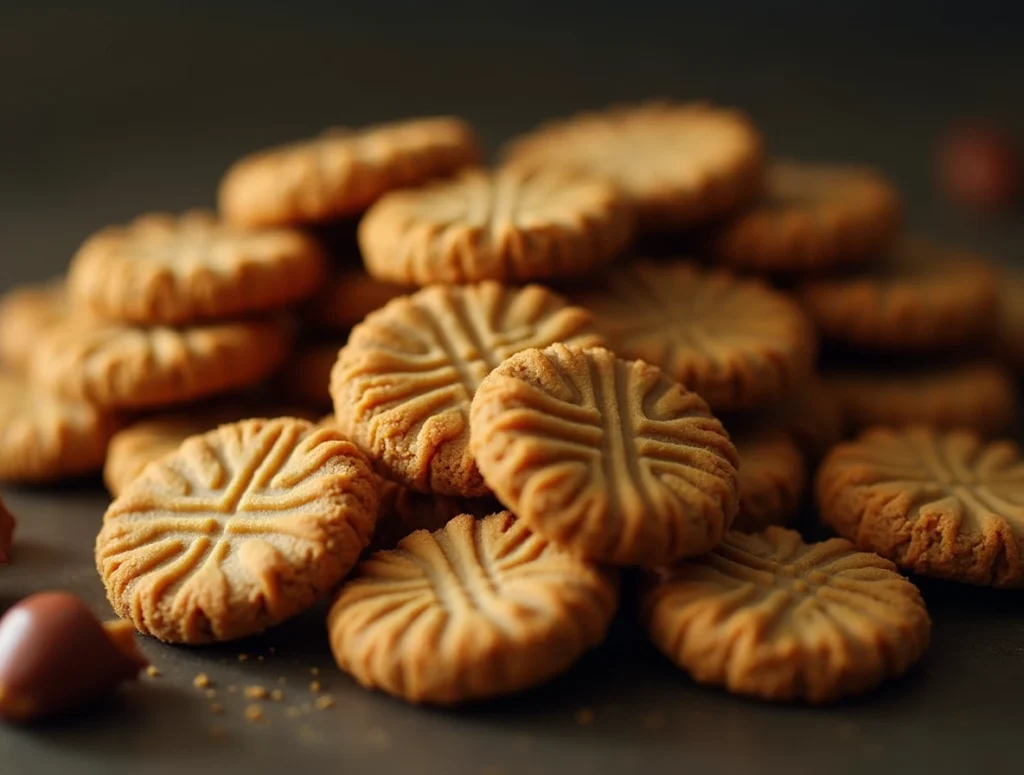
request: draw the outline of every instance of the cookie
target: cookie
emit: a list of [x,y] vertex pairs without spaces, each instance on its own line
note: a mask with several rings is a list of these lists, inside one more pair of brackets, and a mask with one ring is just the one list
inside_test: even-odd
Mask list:
[[817,474],[816,491],[822,521],[863,548],[876,552],[913,572],[967,583],[1000,587],[1024,587],[1024,463],[1015,444],[1004,441],[986,443],[971,431],[937,431],[919,427],[902,430],[876,429],[866,432],[855,441],[837,446],[826,459]]
[[856,551],[851,543],[840,538],[806,545],[796,531],[772,526],[754,536],[731,532],[711,554],[656,571],[641,606],[643,620],[655,645],[700,683],[725,687],[729,692],[778,701],[831,702],[868,691],[888,679],[902,675],[922,656],[929,643],[931,622],[918,589],[897,573],[894,564],[874,554]]
[[641,230],[681,229],[722,216],[754,200],[762,192],[764,172],[763,142],[759,132],[742,112],[700,104],[649,103],[614,107],[547,124],[512,142],[503,154],[509,164],[532,169],[567,169],[587,172],[613,181],[628,196],[638,214]]
[[30,285],[13,289],[0,298],[0,359],[6,367],[19,370],[27,368],[38,337],[57,324],[63,321],[69,312],[64,279],[58,278],[48,282]]
[[363,320],[367,314],[378,309],[394,298],[414,292],[414,287],[381,281],[372,277],[360,268],[345,268],[337,271],[322,285],[320,291],[302,308],[302,320],[307,327],[317,331],[332,333],[346,333],[354,326]]
[[115,433],[108,446],[103,474],[108,491],[116,498],[136,478],[148,464],[174,451],[189,437],[206,433],[221,425],[249,418],[292,416],[310,420],[302,411],[292,407],[262,405],[251,401],[236,399],[139,420]]
[[798,291],[801,302],[823,337],[831,341],[864,349],[899,352],[933,350],[965,346],[980,340],[992,331],[996,301],[996,284],[993,272],[983,260],[918,238],[908,238],[899,243],[879,264],[839,277],[815,279],[804,283]]
[[219,222],[212,214],[194,210],[179,216],[167,214],[147,214],[124,226],[107,227],[85,241],[72,260],[68,277],[68,291],[81,307],[107,319],[145,325],[162,324],[175,325],[274,310],[302,300],[314,292],[326,274],[326,258],[314,240],[298,231],[282,230],[246,232]]
[[230,323],[211,324],[180,329],[164,327],[136,328],[121,324],[71,319],[47,332],[37,342],[30,366],[31,382],[72,399],[83,400],[100,406],[138,409],[182,403],[248,386],[266,377],[284,361],[290,349],[290,333],[285,321],[277,318]]
[[584,350],[555,344],[543,350],[529,349],[512,356],[483,380],[473,400],[470,418],[472,452],[488,486],[530,529],[577,554],[598,561],[628,565],[657,565],[710,550],[730,527],[738,505],[737,453],[723,428],[702,399],[645,362],[620,360],[602,347]]
[[457,178],[386,195],[370,208],[359,225],[359,243],[367,271],[377,279],[404,284],[459,283],[495,280],[511,283],[582,274],[608,262],[624,250],[633,235],[634,215],[622,193],[609,181],[556,170],[525,171],[512,166],[491,172],[475,169],[463,172]]
[[282,400],[321,410],[330,408],[332,401],[329,389],[331,373],[338,356],[339,351],[345,342],[310,343],[300,346],[280,371],[276,379],[276,384]]
[[[1003,273],[998,277],[999,285],[999,293],[997,311],[997,324],[994,348],[1001,360],[1018,373],[1024,373],[1024,273]],[[2,318],[0,318],[0,329],[2,329]]]
[[601,642],[617,605],[616,578],[608,571],[575,557],[534,534],[505,510],[481,520],[462,514],[434,533],[419,531],[402,540],[396,550],[377,553],[361,564],[352,579],[343,586],[328,615],[330,644],[338,665],[365,687],[379,689],[413,703],[451,704],[509,694],[544,682],[567,668],[585,651]]
[[140,631],[169,642],[193,644],[228,640],[255,634],[308,608],[346,575],[367,543],[375,523],[377,500],[371,469],[363,454],[334,431],[295,418],[241,421],[186,440],[176,451],[149,465],[109,507],[96,542],[96,563],[113,609]]
[[455,517],[465,514],[480,518],[499,512],[503,508],[494,497],[467,498],[420,493],[378,476],[377,481],[379,504],[377,525],[369,549],[373,551],[394,549],[400,540],[418,530],[434,531],[441,529]]
[[823,383],[839,404],[846,423],[854,431],[877,425],[895,427],[920,424],[943,428],[972,428],[987,436],[1009,434],[1018,413],[1018,398],[1013,378],[999,365],[981,360],[952,365],[941,364],[905,367],[888,366],[874,370],[831,370],[823,373]]
[[730,435],[739,459],[739,508],[732,526],[734,530],[746,533],[757,532],[769,526],[788,525],[796,518],[800,503],[807,481],[806,465],[800,448],[788,433],[779,430],[759,429]]
[[92,473],[102,468],[109,439],[116,429],[116,420],[105,412],[83,401],[57,397],[29,383],[20,375],[9,372],[0,372],[0,482],[23,483],[52,481]]
[[434,177],[444,176],[479,161],[481,153],[476,133],[464,121],[451,117],[430,117],[376,125],[356,130],[335,128],[314,139],[265,150],[239,160],[226,173],[219,188],[219,208],[223,217],[232,224],[248,228],[324,222],[358,214],[389,190],[418,185]]
[[417,491],[470,497],[489,494],[469,450],[469,405],[482,379],[507,358],[522,350],[562,342],[583,346],[601,345],[587,311],[568,304],[563,298],[541,286],[531,285],[516,290],[491,282],[463,286],[434,286],[395,300],[367,317],[352,333],[332,372],[331,391],[340,430],[367,451],[380,471],[389,478]]
[[716,410],[730,411],[760,408],[783,398],[811,375],[817,342],[811,324],[792,299],[756,280],[745,280],[720,270],[706,271],[686,261],[657,262],[638,259],[608,272],[598,284],[573,291],[571,300],[592,310],[598,330],[606,336],[610,348],[623,358],[647,361],[700,395]]
[[882,175],[870,168],[778,160],[769,165],[764,199],[714,232],[708,242],[708,250],[719,262],[739,269],[766,272],[810,272],[862,262],[876,256],[890,244],[898,231],[901,219],[901,204],[899,194]]

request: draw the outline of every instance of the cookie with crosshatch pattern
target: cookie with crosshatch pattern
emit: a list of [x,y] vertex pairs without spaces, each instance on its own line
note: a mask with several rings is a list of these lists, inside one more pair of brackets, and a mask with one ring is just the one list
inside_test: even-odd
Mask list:
[[579,349],[557,343],[543,350],[529,349],[510,357],[482,382],[473,400],[471,414],[471,448],[485,480],[497,497],[534,531],[586,558],[618,564],[656,565],[709,551],[730,527],[738,505],[737,454],[720,422],[712,416],[704,400],[643,361],[625,361],[603,348]]
[[752,536],[732,531],[710,554],[653,571],[641,599],[641,617],[655,645],[700,683],[724,686],[730,692],[779,701],[798,700],[822,704],[869,690],[885,680],[904,674],[921,656],[929,643],[931,622],[918,589],[896,571],[894,564],[872,553],[858,551],[844,538],[807,545],[796,531],[772,526]]
[[430,286],[410,296],[397,298],[356,326],[333,369],[330,389],[340,430],[366,450],[380,470],[391,479],[418,491],[470,497],[489,494],[469,450],[469,407],[480,381],[507,358],[520,350],[562,342],[585,346],[601,344],[601,338],[593,331],[588,311],[570,305],[560,296],[537,284],[514,289],[492,282],[461,286]]
[[194,643],[229,640],[257,633],[308,608],[349,571],[368,542],[376,519],[377,495],[370,465],[357,448],[333,430],[292,418],[238,422],[186,440],[177,451],[146,468],[109,507],[95,545],[97,566],[113,609],[143,632],[169,642]]
[[1017,445],[1007,441],[986,442],[971,431],[941,431],[919,427],[902,430],[876,429],[865,432],[857,440],[836,446],[821,465],[816,480],[817,497],[822,521],[864,549],[874,551],[912,572],[975,584],[1018,588],[1024,586],[1024,465]]
[[615,572],[578,558],[533,533],[507,510],[479,519],[461,514],[435,533],[419,530],[401,541],[396,550],[379,552],[360,564],[354,576],[342,588],[328,615],[330,645],[339,666],[366,687],[379,689],[414,703],[450,704],[511,693],[541,683],[566,669],[578,656],[601,641],[618,604]]

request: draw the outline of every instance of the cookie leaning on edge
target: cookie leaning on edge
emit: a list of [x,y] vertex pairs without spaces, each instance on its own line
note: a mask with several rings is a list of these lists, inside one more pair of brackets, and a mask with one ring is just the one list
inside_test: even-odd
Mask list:
[[581,556],[603,562],[652,566],[709,551],[731,525],[738,505],[737,454],[726,433],[703,400],[643,361],[623,361],[604,348],[580,349],[555,344],[543,350],[529,349],[512,356],[485,378],[473,398],[471,414],[471,448],[483,476],[501,502],[510,507],[529,528]]
[[432,178],[450,174],[462,167],[477,163],[480,157],[479,143],[471,127],[462,120],[452,117],[431,117],[375,125],[356,130],[332,129],[314,139],[269,149],[241,159],[228,170],[220,184],[218,209],[228,222],[247,228],[318,223],[358,214],[389,190],[421,184]]
[[816,487],[821,520],[863,548],[877,552],[913,572],[967,583],[1017,588],[1024,586],[1024,464],[1017,445],[1006,441],[987,443],[969,431],[940,432],[924,428],[901,430],[874,429],[863,434],[855,441],[837,446],[824,461],[817,475]]
[[372,554],[342,588],[328,615],[328,629],[332,650],[339,667],[367,688],[377,688],[414,703],[452,704],[516,692],[546,681],[567,668],[578,656],[601,641],[618,604],[615,573],[575,557],[529,531],[506,510],[478,521],[469,515],[458,516],[434,534],[419,530],[401,541],[397,550]]
[[489,493],[469,450],[469,405],[480,382],[508,357],[521,350],[562,341],[588,347],[602,343],[586,310],[569,305],[562,297],[536,284],[514,290],[492,282],[463,286],[432,286],[407,297],[400,297],[367,317],[352,333],[333,370],[330,389],[340,430],[362,447],[388,477],[418,491],[471,497]]
[[147,214],[124,226],[108,227],[87,239],[73,258],[68,275],[69,292],[80,306],[104,318],[139,324],[180,324],[274,310],[307,298],[318,286],[326,274],[326,258],[315,240],[300,232],[282,229],[249,233],[217,221],[213,214],[194,210],[179,216],[164,214]]
[[580,274],[609,262],[626,247],[633,234],[634,215],[626,199],[612,183],[603,179],[556,170],[527,171],[512,166],[490,172],[476,169],[463,172],[455,178],[414,189],[388,193],[369,209],[359,225],[359,243],[368,273],[381,280],[408,284],[461,283],[489,280],[517,282]]
[[762,137],[746,116],[740,112],[699,103],[650,103],[619,106],[552,122],[512,141],[503,153],[509,165],[533,169],[565,169],[585,172],[613,181],[628,196],[638,214],[641,230],[679,229],[722,216],[755,199],[763,188],[764,156]]
[[730,692],[771,700],[825,703],[868,691],[886,680],[902,675],[922,656],[930,640],[931,622],[918,589],[895,571],[892,563],[874,554],[855,551],[851,543],[840,538],[806,545],[797,532],[771,526],[761,534],[748,535],[732,532],[710,554],[655,571],[641,602],[642,618],[656,646],[700,683],[724,686]]
[[732,526],[734,530],[747,533],[762,530],[769,526],[787,525],[795,518],[807,483],[806,463],[800,448],[789,434],[781,430],[754,429],[729,434],[739,458],[739,508]]
[[173,453],[152,464],[110,505],[96,543],[96,563],[113,609],[142,632],[169,642],[194,643],[229,640],[255,634],[308,608],[351,570],[368,541],[376,520],[377,498],[372,471],[363,454],[334,431],[294,418],[242,421],[187,440]]

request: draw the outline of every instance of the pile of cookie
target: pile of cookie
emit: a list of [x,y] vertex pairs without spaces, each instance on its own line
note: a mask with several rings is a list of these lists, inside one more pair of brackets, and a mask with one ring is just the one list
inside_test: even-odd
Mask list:
[[[983,261],[902,232],[900,195],[878,171],[768,158],[758,129],[739,111],[699,103],[620,106],[552,123],[508,144],[497,167],[484,168],[472,128],[455,118],[418,119],[325,135],[242,158],[220,183],[218,214],[149,215],[87,239],[63,280],[10,293],[0,306],[1,481],[41,482],[103,469],[113,500],[96,541],[96,564],[114,609],[142,632],[172,643],[198,644],[244,637],[281,623],[333,594],[327,629],[337,664],[362,684],[419,703],[455,703],[522,690],[560,673],[602,639],[619,606],[619,572],[640,573],[640,617],[654,644],[698,681],[761,698],[823,702],[862,692],[906,671],[927,648],[931,625],[921,594],[897,568],[976,584],[1024,586],[1024,468],[1012,443],[981,440],[1010,430],[1016,408],[1014,381],[999,359],[1024,351],[1024,321],[999,311],[996,271]],[[808,543],[793,528],[817,466],[817,514],[843,537]],[[637,245],[649,238],[684,241],[695,258],[643,257]],[[976,356],[991,340],[1004,343],[986,362]],[[881,425],[844,444],[845,433]],[[833,366],[859,363],[856,377]]]

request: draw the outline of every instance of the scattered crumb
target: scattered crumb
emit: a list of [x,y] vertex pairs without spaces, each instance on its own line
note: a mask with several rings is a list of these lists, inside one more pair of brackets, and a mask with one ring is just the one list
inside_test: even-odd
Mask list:
[[390,746],[391,741],[387,732],[379,727],[372,727],[367,734],[367,738],[371,745],[382,748],[386,748]]
[[593,723],[595,716],[595,712],[592,708],[586,707],[578,710],[575,715],[576,721],[579,726],[587,726]]
[[278,702],[282,701],[284,697],[283,692],[279,689],[274,689],[270,691],[269,696],[272,701]]
[[240,662],[244,662],[248,660],[249,659],[249,655],[245,653],[239,653],[237,657],[238,661]]
[[333,697],[329,695],[324,695],[317,698],[315,702],[315,707],[320,710],[324,710],[335,705],[335,701]]
[[229,685],[226,690],[230,693],[235,693],[237,689],[238,688],[234,685]]
[[262,686],[254,685],[252,686],[248,686],[244,688],[244,696],[248,699],[265,699],[268,694],[267,690]]
[[206,673],[199,673],[194,677],[193,681],[193,685],[197,688],[204,689],[211,685],[211,681]]
[[315,680],[309,683],[309,690],[314,693],[319,693],[322,689],[322,684],[318,681]]
[[223,705],[219,703],[212,703],[209,707],[210,711],[215,714],[223,714],[225,709]]
[[263,711],[261,706],[257,704],[249,704],[245,710],[245,717],[247,721],[252,722],[260,721],[263,717]]
[[208,699],[212,699],[217,697],[217,693],[215,689],[210,688],[205,691],[205,695]]
[[318,676],[320,672],[319,668],[317,667],[314,667],[310,668],[310,674],[314,676]]
[[156,678],[162,675],[161,671],[154,665],[150,665],[145,668],[146,675],[152,678]]

